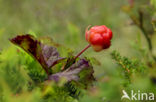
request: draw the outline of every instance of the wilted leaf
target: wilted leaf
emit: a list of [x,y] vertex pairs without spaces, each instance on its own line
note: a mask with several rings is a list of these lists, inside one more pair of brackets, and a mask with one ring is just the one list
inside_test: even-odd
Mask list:
[[60,60],[65,59],[60,57],[58,52],[57,52],[56,48],[53,47],[48,45],[42,44],[40,41],[36,40],[34,36],[27,34],[25,35],[20,35],[15,37],[15,38],[9,40],[13,43],[17,45],[23,49],[28,53],[31,55],[40,63],[47,73],[48,73],[48,69],[56,64],[60,61]]
[[93,81],[94,80],[93,73],[94,73],[93,68],[86,59],[81,59],[77,61],[77,62],[72,65],[67,69],[65,71],[54,74],[49,77],[49,80],[53,80],[57,82],[62,78],[64,78],[68,81],[66,82],[74,81],[82,83],[80,84],[85,84],[85,85]]

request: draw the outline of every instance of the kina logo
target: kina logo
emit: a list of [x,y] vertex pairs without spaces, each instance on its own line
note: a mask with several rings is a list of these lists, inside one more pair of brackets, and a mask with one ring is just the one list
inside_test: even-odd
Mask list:
[[154,99],[154,93],[143,93],[139,91],[141,90],[139,90],[136,92],[135,93],[132,89],[131,92],[131,94],[129,94],[124,90],[122,90],[123,96],[122,94],[121,100],[125,99],[130,100],[137,100],[135,101],[140,100],[144,100],[153,101]]
[[125,98],[131,100],[126,91],[125,90],[121,91],[123,92],[123,97],[122,95],[121,100]]

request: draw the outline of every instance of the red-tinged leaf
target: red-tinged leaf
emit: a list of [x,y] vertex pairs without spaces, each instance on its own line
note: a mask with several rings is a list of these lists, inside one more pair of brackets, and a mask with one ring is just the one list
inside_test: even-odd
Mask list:
[[86,59],[81,59],[79,60],[75,63],[73,64],[67,69],[62,72],[57,73],[50,76],[49,75],[49,80],[54,80],[52,81],[58,82],[61,78],[65,78],[67,81],[68,82],[73,81],[80,82],[80,84],[83,84],[86,88],[88,84],[94,80],[95,80],[95,79],[93,75],[94,71],[93,72],[93,68]]
[[37,39],[36,40],[34,36],[27,34],[25,35],[19,35],[12,39],[9,40],[12,42],[12,43],[17,45],[23,49],[29,54],[33,56],[41,65],[48,74],[50,73],[48,72],[49,68],[50,68],[56,64],[60,62],[58,61],[64,60],[62,59],[65,59],[60,57],[58,52],[57,52],[56,48],[53,47],[48,45],[43,44],[39,41]]

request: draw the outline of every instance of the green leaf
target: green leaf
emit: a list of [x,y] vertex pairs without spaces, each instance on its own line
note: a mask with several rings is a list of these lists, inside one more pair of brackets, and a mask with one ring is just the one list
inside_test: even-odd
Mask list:
[[73,43],[74,41],[74,44],[78,44],[80,41],[80,30],[77,26],[70,22],[68,23],[67,24],[67,30],[69,31],[69,35],[67,37],[67,42],[69,43]]
[[144,75],[146,72],[147,67],[141,60],[135,59],[131,59],[127,57],[123,56],[120,55],[120,53],[114,50],[111,54],[112,57],[116,62],[123,70],[122,71],[125,79],[128,79],[129,82],[131,82],[131,76],[137,73],[141,75]]
[[156,8],[156,0],[151,0],[151,4]]

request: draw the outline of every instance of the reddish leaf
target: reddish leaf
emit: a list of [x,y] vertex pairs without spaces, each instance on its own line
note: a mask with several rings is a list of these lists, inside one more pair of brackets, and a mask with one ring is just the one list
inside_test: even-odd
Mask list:
[[88,61],[84,59],[81,59],[79,60],[75,63],[72,65],[67,69],[62,72],[57,73],[50,76],[49,75],[49,80],[53,80],[57,82],[62,78],[66,78],[67,82],[73,81],[80,82],[82,83],[80,84],[84,84],[86,85],[93,81],[94,80],[95,80],[93,76],[94,70],[93,72],[93,67],[90,65]]
[[48,72],[49,68],[55,65],[56,64],[60,62],[58,61],[65,59],[60,57],[58,52],[57,52],[56,48],[55,48],[51,46],[46,45],[41,43],[40,41],[36,40],[34,36],[27,34],[25,35],[20,35],[15,37],[15,38],[9,40],[12,42],[12,43],[17,45],[23,49],[28,53],[34,57],[41,65],[48,74],[50,73]]

